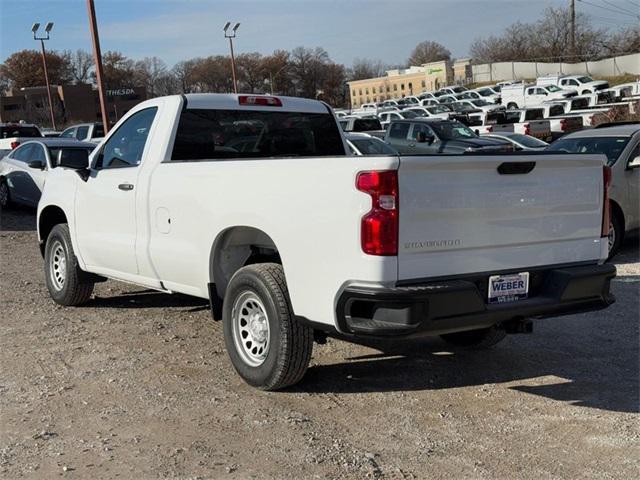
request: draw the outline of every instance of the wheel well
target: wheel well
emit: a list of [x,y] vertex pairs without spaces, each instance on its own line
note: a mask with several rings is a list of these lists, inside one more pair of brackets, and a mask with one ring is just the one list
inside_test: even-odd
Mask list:
[[67,219],[65,213],[60,207],[54,206],[47,206],[40,214],[38,222],[39,240],[41,253],[44,257],[44,247],[49,234],[56,224],[67,223]]
[[228,284],[235,272],[246,265],[269,262],[282,264],[279,252],[274,242],[269,235],[258,229],[246,226],[238,226],[227,229],[219,235],[212,247],[209,270],[210,282],[215,283],[216,290],[219,297],[223,298]]

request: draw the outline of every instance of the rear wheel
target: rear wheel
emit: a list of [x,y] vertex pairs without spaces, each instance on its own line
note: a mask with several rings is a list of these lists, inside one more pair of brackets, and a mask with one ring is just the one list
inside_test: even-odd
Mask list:
[[264,390],[277,390],[297,383],[305,374],[311,357],[313,345],[313,329],[299,323],[292,311],[282,265],[271,263],[247,265],[236,272],[232,278],[226,290],[223,307],[223,328],[226,347],[233,366],[243,379],[251,385]]
[[4,178],[0,180],[0,208],[5,209],[10,205],[10,194],[8,184]]
[[507,109],[509,110],[513,110],[518,108],[518,105],[515,103],[512,102],[507,104]]
[[58,224],[51,231],[47,239],[45,249],[45,281],[51,297],[56,303],[66,306],[75,306],[86,302],[90,297],[94,287],[94,283],[88,283],[81,280],[84,272],[79,267],[72,245],[67,224]]
[[448,343],[460,347],[465,347],[475,349],[482,349],[491,347],[503,340],[506,336],[506,332],[504,329],[494,326],[489,328],[459,332],[441,335],[441,338]]

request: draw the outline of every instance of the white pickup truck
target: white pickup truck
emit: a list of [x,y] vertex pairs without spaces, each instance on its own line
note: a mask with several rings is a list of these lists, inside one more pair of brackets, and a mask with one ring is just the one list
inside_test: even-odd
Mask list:
[[573,97],[577,95],[576,91],[565,90],[554,85],[527,85],[520,83],[503,87],[501,91],[502,103],[509,109],[526,108],[524,107],[536,106],[544,102],[552,100],[562,100]]
[[314,338],[320,342],[329,334],[341,334],[343,338],[440,335],[453,345],[482,347],[494,344],[507,334],[530,330],[530,319],[604,308],[615,300],[608,289],[616,268],[607,263],[608,181],[603,155],[519,155],[347,156],[348,147],[331,109],[322,102],[296,98],[246,95],[192,94],[151,99],[136,106],[120,120],[91,155],[75,152],[59,159],[60,168],[52,170],[39,204],[37,223],[48,291],[57,304],[72,306],[90,301],[94,283],[111,278],[168,293],[176,292],[209,299],[214,319],[222,317],[225,342],[234,367],[249,384],[272,391],[301,380],[311,357]]
[[527,108],[516,110],[497,111],[472,113],[469,114],[470,126],[480,134],[504,132],[509,132],[532,136],[544,141],[549,142],[553,140],[553,136],[551,128],[551,121],[544,118],[544,109],[540,107],[534,108]]

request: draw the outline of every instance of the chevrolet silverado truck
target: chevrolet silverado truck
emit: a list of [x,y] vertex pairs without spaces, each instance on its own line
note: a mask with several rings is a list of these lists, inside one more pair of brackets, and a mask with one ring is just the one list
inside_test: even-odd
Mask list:
[[609,171],[602,155],[526,154],[405,155],[349,156],[347,143],[329,106],[319,101],[295,98],[251,95],[192,94],[157,98],[140,103],[125,114],[91,154],[72,149],[59,159],[59,167],[51,171],[38,207],[38,237],[43,256],[46,286],[55,303],[73,307],[90,301],[95,282],[114,279],[167,293],[177,292],[209,300],[214,319],[222,319],[226,347],[234,368],[247,383],[268,391],[297,383],[308,368],[314,341],[322,342],[328,334],[355,341],[378,337],[415,338],[438,335],[455,346],[480,348],[495,344],[507,334],[530,330],[532,319],[604,308],[615,300],[608,288],[616,267],[603,262],[607,256]]

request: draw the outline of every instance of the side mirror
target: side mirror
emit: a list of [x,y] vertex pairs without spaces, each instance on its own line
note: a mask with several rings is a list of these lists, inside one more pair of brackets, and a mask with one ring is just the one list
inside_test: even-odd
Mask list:
[[87,169],[89,165],[89,154],[86,149],[74,148],[67,148],[69,149],[61,148],[58,154],[57,163],[58,166],[79,170]]
[[637,156],[631,160],[628,164],[628,168],[631,169],[640,168],[640,156]]
[[45,163],[39,160],[35,160],[33,161],[32,161],[27,164],[29,168],[44,170],[45,168]]

